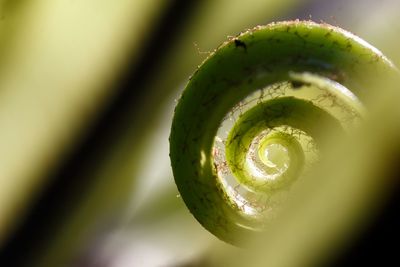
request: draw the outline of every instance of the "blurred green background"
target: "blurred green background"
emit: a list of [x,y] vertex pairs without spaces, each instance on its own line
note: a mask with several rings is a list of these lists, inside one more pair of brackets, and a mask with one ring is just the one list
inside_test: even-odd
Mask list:
[[[218,240],[200,226],[190,214],[180,198],[173,180],[168,154],[168,137],[175,104],[189,77],[210,52],[230,36],[234,36],[246,29],[276,21],[292,19],[309,19],[326,22],[347,29],[374,45],[395,62],[400,62],[398,50],[400,25],[397,13],[400,8],[400,1],[346,0],[251,0],[245,1],[219,0],[197,1],[123,0],[117,1],[95,0],[1,0],[0,5],[0,259],[1,266],[221,266],[234,266],[224,261],[237,251]],[[400,96],[395,89],[390,96],[377,96],[376,115],[398,114],[395,99]],[[396,141],[399,132],[396,122],[399,118],[395,115],[386,120],[375,119],[382,131],[377,133],[380,141],[389,132]],[[268,265],[254,257],[254,266],[288,266],[283,261]],[[354,169],[360,168],[355,162]]]

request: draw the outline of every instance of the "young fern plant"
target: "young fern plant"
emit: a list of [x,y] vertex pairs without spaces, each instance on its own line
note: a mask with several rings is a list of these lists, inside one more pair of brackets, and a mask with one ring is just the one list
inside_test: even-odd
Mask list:
[[188,83],[176,107],[170,135],[170,155],[174,178],[182,198],[193,215],[203,226],[219,238],[234,245],[240,245],[241,237],[254,235],[265,229],[274,218],[296,184],[319,160],[328,146],[324,140],[325,134],[344,135],[360,124],[368,109],[367,93],[374,89],[374,80],[394,70],[393,64],[376,49],[356,36],[337,27],[306,21],[287,21],[253,28],[222,44],[201,64]]

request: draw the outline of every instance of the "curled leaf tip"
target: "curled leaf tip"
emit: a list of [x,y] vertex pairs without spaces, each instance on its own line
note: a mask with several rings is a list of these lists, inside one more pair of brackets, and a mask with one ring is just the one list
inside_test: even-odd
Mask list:
[[351,33],[334,26],[307,21],[296,20],[280,22],[254,28],[232,38],[220,46],[201,64],[188,83],[176,107],[170,135],[170,156],[174,177],[182,199],[196,219],[207,229],[219,238],[233,244],[240,245],[240,237],[253,235],[264,229],[275,216],[295,185],[316,164],[326,148],[324,132],[345,134],[355,128],[362,121],[368,107],[365,100],[369,91],[374,89],[374,78],[393,70],[393,64],[375,48]]

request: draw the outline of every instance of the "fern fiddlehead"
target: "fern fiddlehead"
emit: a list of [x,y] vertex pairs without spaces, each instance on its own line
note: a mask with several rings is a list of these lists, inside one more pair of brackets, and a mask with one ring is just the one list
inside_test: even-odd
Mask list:
[[323,132],[344,134],[357,126],[365,114],[366,96],[369,90],[374,90],[372,85],[375,78],[393,68],[392,64],[377,50],[352,34],[333,26],[301,21],[292,21],[272,24],[250,30],[224,43],[206,59],[191,78],[176,107],[170,137],[170,157],[175,180],[181,195],[187,206],[199,222],[207,229],[221,239],[238,245],[240,236],[253,234],[263,230],[287,197],[291,189],[324,153],[325,146]]

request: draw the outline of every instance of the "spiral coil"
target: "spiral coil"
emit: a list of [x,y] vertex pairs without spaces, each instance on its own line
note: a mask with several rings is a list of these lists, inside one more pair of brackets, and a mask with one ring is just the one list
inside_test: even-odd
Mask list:
[[276,215],[279,208],[299,179],[308,172],[324,153],[326,132],[336,135],[342,135],[352,131],[363,119],[368,109],[367,92],[374,89],[374,79],[390,71],[394,66],[380,52],[356,36],[337,27],[306,21],[292,21],[271,24],[250,30],[224,43],[206,59],[191,78],[176,107],[170,137],[170,157],[175,180],[182,197],[191,212],[202,225],[222,240],[235,244],[239,244],[240,236],[253,234],[263,230]]

